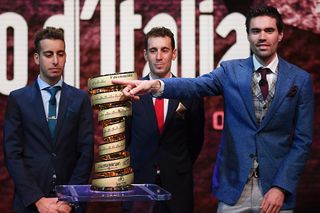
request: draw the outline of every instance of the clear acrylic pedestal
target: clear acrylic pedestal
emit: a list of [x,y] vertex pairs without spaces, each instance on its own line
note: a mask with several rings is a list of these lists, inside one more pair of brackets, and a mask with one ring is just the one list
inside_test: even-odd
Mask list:
[[62,185],[56,186],[56,190],[57,196],[59,200],[67,202],[77,207],[80,202],[104,202],[127,201],[147,201],[150,205],[145,209],[150,209],[146,211],[150,211],[155,201],[163,201],[171,199],[171,194],[167,191],[155,184],[132,184],[132,189],[124,191],[99,191],[91,190],[91,185]]

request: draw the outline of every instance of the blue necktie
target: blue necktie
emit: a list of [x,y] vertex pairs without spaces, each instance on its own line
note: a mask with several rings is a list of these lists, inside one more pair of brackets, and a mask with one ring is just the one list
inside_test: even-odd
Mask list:
[[50,131],[51,137],[52,138],[56,137],[55,136],[55,130],[57,121],[56,112],[56,100],[55,96],[56,94],[61,88],[60,86],[57,86],[53,87],[48,87],[44,89],[49,92],[51,96],[49,102],[48,119],[48,126]]

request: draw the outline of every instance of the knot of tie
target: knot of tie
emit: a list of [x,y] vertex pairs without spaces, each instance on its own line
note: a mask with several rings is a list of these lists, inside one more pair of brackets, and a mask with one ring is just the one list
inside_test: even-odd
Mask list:
[[50,105],[54,105],[56,104],[56,100],[55,96],[58,91],[62,89],[61,88],[60,86],[56,86],[52,87],[48,87],[44,89],[49,92],[51,96],[49,102]]
[[260,67],[257,71],[258,72],[261,74],[261,80],[259,82],[259,86],[263,86],[267,84],[268,84],[266,76],[267,74],[271,73],[271,70],[268,68],[264,68]]

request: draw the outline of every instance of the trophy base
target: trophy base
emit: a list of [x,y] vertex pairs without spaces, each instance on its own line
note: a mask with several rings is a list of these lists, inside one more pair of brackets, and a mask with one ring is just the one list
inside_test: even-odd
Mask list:
[[131,184],[126,186],[109,187],[99,187],[91,185],[91,190],[96,191],[128,191],[133,189],[133,187]]

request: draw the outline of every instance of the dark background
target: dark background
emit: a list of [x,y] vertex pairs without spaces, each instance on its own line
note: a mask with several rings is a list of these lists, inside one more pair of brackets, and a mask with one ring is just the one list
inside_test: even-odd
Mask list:
[[[263,1],[255,0],[251,1],[247,0],[214,0],[214,24],[216,28],[222,18],[233,12],[246,13],[250,7],[265,3],[277,7],[283,16],[285,24],[285,35],[279,49],[279,55],[289,61],[303,68],[312,74],[315,94],[315,105],[314,140],[310,157],[298,186],[298,195],[296,212],[320,212],[320,200],[319,196],[320,190],[320,136],[319,132],[320,126],[319,106],[320,96],[320,41],[319,37],[320,31],[320,22],[319,5],[317,10],[317,0],[269,0]],[[211,195],[210,188],[212,172],[219,144],[220,131],[213,129],[212,122],[212,113],[223,110],[222,97],[210,97],[205,99],[206,116],[205,135],[205,143],[200,155],[194,167],[195,187],[195,212],[214,212],[218,201]],[[33,40],[34,32],[42,28],[44,23],[51,15],[63,13],[63,0],[26,1],[22,0],[0,0],[0,14],[7,12],[14,12],[20,14],[27,21],[29,45],[28,60],[29,64],[28,83],[32,82],[38,74],[38,69],[33,62],[32,56],[33,52]],[[100,66],[100,8],[98,4],[93,18],[88,21],[80,21],[80,88],[86,91],[88,78],[99,74]],[[175,0],[134,0],[135,12],[142,15],[142,28],[155,15],[162,12],[168,13],[176,20],[178,27],[178,42],[180,42],[180,15],[181,1]],[[6,168],[3,156],[3,133],[0,131],[0,209],[2,213],[12,212],[11,206],[14,187]],[[215,67],[220,59],[236,40],[236,32],[231,32],[226,38],[222,38],[215,34],[214,49]],[[143,30],[135,30],[135,69],[140,77],[145,63],[143,57]],[[13,30],[9,28],[7,42],[7,70],[0,70],[0,72],[7,72],[8,79],[12,78],[13,72]],[[120,212],[120,203],[116,202],[106,203],[89,203],[88,212]],[[4,110],[6,106],[7,95],[0,94],[0,129],[1,131],[3,127]],[[198,31],[199,10],[199,0],[195,0],[196,8],[196,28]],[[122,1],[116,1],[117,19],[117,36],[119,33],[119,6]],[[97,127],[95,137],[97,145],[101,139],[101,128]],[[181,74],[181,64],[178,60],[178,73]],[[84,0],[80,0],[80,10],[84,3]],[[117,37],[117,47],[119,47],[119,39]],[[197,66],[200,64],[197,57]],[[117,54],[119,54],[119,48],[117,48]]]

